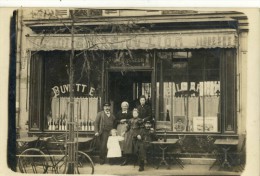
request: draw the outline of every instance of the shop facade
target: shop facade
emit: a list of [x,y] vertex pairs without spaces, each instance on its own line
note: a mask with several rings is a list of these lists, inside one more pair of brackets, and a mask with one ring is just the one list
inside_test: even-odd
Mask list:
[[[20,76],[17,80],[18,85],[17,92],[17,127],[22,131],[27,131],[29,135],[62,133],[66,130],[66,122],[70,113],[69,102],[69,92],[74,91],[74,119],[78,122],[80,136],[90,136],[94,134],[94,122],[97,112],[101,110],[103,102],[110,101],[114,113],[120,110],[120,105],[123,100],[129,102],[131,110],[135,107],[139,96],[146,95],[147,103],[151,106],[152,116],[155,123],[155,130],[160,137],[166,129],[168,138],[179,138],[182,153],[209,153],[213,151],[213,143],[216,138],[239,138],[239,146],[243,143],[246,131],[245,127],[246,119],[245,112],[246,86],[243,84],[246,80],[247,34],[247,17],[239,12],[226,12],[180,11],[176,10],[168,11],[100,10],[78,9],[55,10],[49,9],[32,10],[26,9],[18,13],[22,30],[17,33],[21,37],[17,43],[21,53],[20,60],[17,64],[21,69]],[[72,47],[75,51],[74,64],[75,71],[74,78],[74,89],[70,91],[69,80],[70,59]],[[76,34],[71,35],[71,27],[72,21],[75,27]],[[69,15],[73,12],[74,16]]]

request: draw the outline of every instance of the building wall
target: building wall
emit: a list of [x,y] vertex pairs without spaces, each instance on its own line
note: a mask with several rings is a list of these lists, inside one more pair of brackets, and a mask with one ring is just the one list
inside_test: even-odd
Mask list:
[[248,52],[247,45],[247,36],[248,38],[247,32],[243,31],[239,34],[239,43],[237,57],[237,91],[238,89],[237,96],[237,132],[239,136],[239,143],[238,148],[241,148],[243,144],[243,140],[245,140],[246,136],[247,110],[246,106],[247,106],[247,56],[247,50]]
[[[16,106],[17,104],[17,120],[18,124],[17,125],[20,129],[20,133],[26,133],[28,130],[28,126],[26,125],[28,121],[29,113],[28,115],[29,109],[29,90],[30,72],[29,68],[30,68],[29,62],[31,57],[29,52],[26,51],[26,34],[34,34],[27,26],[21,25],[23,26],[18,26],[18,32],[17,43],[18,47],[21,51],[21,55],[17,54],[17,67],[19,71],[17,70],[17,100]],[[246,93],[247,89],[246,85],[247,79],[247,38],[247,32],[243,32],[239,34],[239,46],[237,56],[237,71],[238,95],[237,126],[237,130],[238,134],[246,134],[246,104],[247,106],[246,97]],[[23,10],[20,10],[18,16],[19,20],[22,20]]]
[[26,49],[26,35],[34,33],[32,31],[21,22],[23,14],[23,10],[18,11],[18,17],[19,21],[17,27],[17,49],[21,52],[17,52],[17,83],[16,96],[16,100],[17,118],[16,116],[17,125],[15,126],[19,127],[21,135],[25,135],[28,131],[28,126],[27,124],[29,116],[28,117],[29,107],[29,88],[30,72],[29,68],[30,68],[29,62],[30,58],[30,54]]
[[239,41],[238,64],[238,72],[240,75],[238,79],[239,79],[239,83],[238,87],[240,91],[238,92],[240,93],[238,102],[240,106],[239,105],[238,118],[238,133],[241,134],[245,134],[246,132],[246,121],[247,113],[246,109],[247,101],[247,59],[248,61],[247,54],[247,50],[248,52],[247,45],[247,39],[248,35],[247,32],[241,32],[239,35]]

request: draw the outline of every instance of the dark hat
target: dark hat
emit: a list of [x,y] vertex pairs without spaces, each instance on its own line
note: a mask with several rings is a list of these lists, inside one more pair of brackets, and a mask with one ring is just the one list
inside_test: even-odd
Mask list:
[[135,111],[138,113],[139,113],[138,109],[136,108],[135,107],[132,111],[132,112]]
[[106,102],[102,105],[105,106],[110,106],[111,105],[110,102]]
[[144,123],[151,124],[151,122],[149,121],[147,121]]

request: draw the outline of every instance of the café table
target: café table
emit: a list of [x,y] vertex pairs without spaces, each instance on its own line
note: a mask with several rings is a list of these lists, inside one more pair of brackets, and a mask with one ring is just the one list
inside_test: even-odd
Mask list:
[[17,142],[26,143],[33,142],[37,140],[39,138],[37,137],[22,137],[24,138],[20,138],[16,140]]
[[24,137],[16,139],[17,146],[18,148],[17,147],[17,152],[19,153],[26,149],[30,147],[30,144],[32,144],[38,140],[38,137]]
[[79,137],[78,140],[79,143],[89,142],[89,141],[93,140],[93,138],[87,137]]
[[228,158],[228,157],[232,159],[232,157],[229,153],[230,148],[238,145],[238,139],[230,139],[228,138],[224,139],[215,139],[217,140],[213,143],[218,146],[222,149],[223,153],[222,152],[218,154],[222,155],[222,158],[224,159],[216,159],[216,160],[212,165],[210,168],[210,169],[215,165],[216,165],[217,162],[220,162],[220,167],[225,167],[226,165],[229,169],[231,166],[230,162]]
[[78,139],[76,138],[75,137],[73,141],[71,141],[67,140],[65,143],[65,139],[61,139],[53,141],[50,141],[47,143],[52,144],[62,144],[62,145],[66,143],[68,144],[70,143],[74,144],[79,143],[79,144],[81,143],[85,143],[90,141],[94,139],[93,138],[87,137],[78,137]]
[[[150,142],[157,147],[158,145],[162,152],[161,160],[157,167],[158,170],[159,166],[163,164],[167,166],[168,169],[170,169],[170,166],[166,160],[165,154],[167,149],[169,146],[173,146],[177,144],[178,139],[167,139],[167,141],[165,142],[162,140],[161,140]],[[179,158],[177,158],[174,156],[173,158],[182,169],[185,167],[183,165]]]

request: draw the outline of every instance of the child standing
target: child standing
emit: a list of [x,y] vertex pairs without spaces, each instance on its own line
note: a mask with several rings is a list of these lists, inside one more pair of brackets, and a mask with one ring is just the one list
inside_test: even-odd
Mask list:
[[109,136],[107,144],[108,151],[107,153],[107,157],[109,160],[110,164],[113,164],[114,163],[116,158],[122,157],[121,149],[119,143],[119,141],[123,141],[124,139],[125,138],[121,136],[117,136],[117,131],[114,129],[112,129],[111,132],[111,136]]

